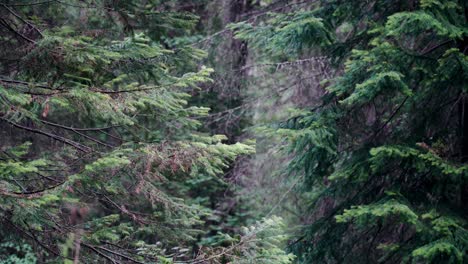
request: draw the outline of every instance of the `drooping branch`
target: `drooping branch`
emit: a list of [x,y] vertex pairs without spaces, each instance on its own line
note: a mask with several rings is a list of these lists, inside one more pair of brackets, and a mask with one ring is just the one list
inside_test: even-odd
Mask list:
[[44,120],[40,120],[41,122],[51,126],[57,127],[72,131],[73,132],[81,136],[98,144],[109,148],[114,148],[114,146],[110,145],[95,138],[85,134],[79,131],[101,131],[104,129],[108,129],[113,127],[103,128],[82,128],[76,129],[72,127],[69,127],[62,125],[50,122]]
[[34,25],[30,23],[23,18],[15,12],[10,8],[4,4],[1,4],[6,10],[14,16],[32,28],[42,37],[43,37],[43,35],[41,31]]
[[44,120],[40,120],[42,123],[53,126],[58,127],[69,130],[76,131],[97,131],[108,130],[116,127],[120,127],[117,125],[109,126],[105,127],[89,128],[76,128],[63,125],[59,124]]
[[6,20],[0,17],[0,25],[4,26],[6,28],[13,33],[23,39],[33,44],[37,44],[35,43],[37,42],[31,39],[26,36],[25,36],[16,30],[12,27],[11,26]]
[[57,89],[46,85],[44,85],[33,83],[17,80],[6,79],[4,78],[0,78],[0,83],[13,84],[21,85],[23,86],[30,87],[34,87],[51,90],[58,91],[62,90],[61,89]]
[[92,151],[92,149],[86,146],[74,141],[54,134],[37,129],[21,125],[2,117],[0,117],[0,120],[4,121],[17,128],[31,132],[37,134],[43,135],[63,143],[72,147],[80,151],[87,153],[91,151]]
[[48,190],[51,190],[63,184],[65,182],[61,182],[59,183],[54,185],[40,190],[31,191],[21,192],[10,192],[0,189],[0,195],[12,197],[17,198],[25,198],[30,199],[35,198],[41,195],[41,193],[42,193]]
[[[137,92],[148,91],[157,89],[170,87],[178,83],[174,82],[172,83],[156,86],[144,87],[135,89],[119,90],[105,90],[93,88],[88,89],[91,90],[89,91],[105,94],[115,94],[126,93]],[[45,85],[38,84],[17,80],[12,80],[8,79],[0,78],[0,83],[15,84],[28,87],[36,87],[38,88],[52,90],[56,92],[54,93],[65,93],[66,91],[65,89],[61,88],[55,88]],[[49,94],[52,95],[54,94]]]

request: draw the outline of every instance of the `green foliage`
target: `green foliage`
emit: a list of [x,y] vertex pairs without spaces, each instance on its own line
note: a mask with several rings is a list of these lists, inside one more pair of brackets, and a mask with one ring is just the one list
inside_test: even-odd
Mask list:
[[232,263],[274,263],[283,264],[292,263],[295,255],[286,253],[283,248],[287,237],[284,233],[285,225],[282,219],[275,216],[258,222],[253,226],[244,229],[241,241],[245,241],[240,250],[241,257]]
[[288,238],[286,234],[286,226],[282,218],[275,216],[264,218],[253,225],[248,227],[243,227],[240,236],[232,237],[227,234],[219,234],[217,239],[219,243],[231,244],[231,246],[225,248],[221,247],[212,248],[214,252],[209,252],[207,256],[202,255],[198,258],[209,260],[240,264],[261,263],[276,263],[285,264],[292,263],[295,257],[292,253],[287,253],[284,249],[284,245]]
[[[238,22],[204,40],[199,38],[204,23],[222,24],[221,13],[207,22],[184,10],[204,10],[210,2],[156,1],[80,1],[5,1],[0,6],[0,131],[0,254],[2,263],[69,262],[76,256],[84,263],[125,262],[156,263],[204,262],[241,263],[467,263],[468,237],[466,210],[468,178],[467,103],[466,98],[468,74],[466,2],[459,0],[392,1],[388,0],[292,2],[280,7],[282,1],[245,1],[262,10],[232,16]],[[278,153],[288,144],[288,151],[281,163],[288,163],[288,189],[284,196],[301,191],[296,197],[298,207],[290,209],[302,223],[295,238],[285,235],[291,229],[280,217],[267,217],[238,232],[246,217],[263,213],[250,212],[239,204],[244,197],[238,198],[225,208],[225,197],[235,191],[226,180],[233,162],[240,156],[255,154],[255,142],[233,143],[244,126],[223,129],[236,134],[229,137],[205,133],[204,120],[216,121],[222,112],[210,114],[210,107],[232,114],[257,103],[249,101],[243,106],[240,92],[221,107],[214,86],[226,85],[229,92],[247,87],[245,77],[261,78],[257,65],[249,66],[247,52],[259,58],[264,66],[286,67],[316,60],[312,67],[277,75],[279,82],[262,80],[259,87],[289,83],[297,73],[312,71],[322,96],[316,106],[309,102],[283,120],[250,131],[261,141],[278,138]],[[237,40],[219,46],[238,49],[242,56],[220,56],[197,48],[201,41],[223,38],[230,29]],[[204,62],[224,62],[222,69],[240,74],[213,74],[214,69],[200,65]],[[274,101],[275,93],[284,92],[291,87],[270,90],[257,101]],[[334,70],[314,72],[334,65]],[[270,174],[284,174],[283,169]]]
[[31,247],[29,244],[19,244],[12,242],[4,242],[0,244],[0,263],[5,264],[32,264],[37,263],[37,258],[35,257]]
[[350,96],[345,99],[341,101],[341,103],[351,105],[355,105],[359,103],[363,104],[367,103],[373,99],[378,95],[383,93],[384,89],[390,91],[390,92],[399,91],[403,94],[409,96],[411,95],[411,91],[408,87],[402,80],[402,74],[397,72],[383,72],[377,74],[369,79],[359,84],[356,84],[354,92]]
[[422,11],[416,12],[403,12],[390,16],[385,26],[387,32],[386,35],[393,37],[404,37],[410,35],[414,35],[414,32],[433,32],[437,36],[442,37],[455,38],[459,38],[465,34],[465,29],[457,27],[449,23],[443,23],[439,21],[433,16],[429,13]]
[[286,14],[276,13],[268,13],[268,18],[259,25],[255,25],[250,23],[242,22],[230,25],[229,28],[235,31],[235,37],[244,40],[248,40],[250,45],[267,53],[274,56],[282,56],[289,53],[296,54],[313,45],[322,43],[327,44],[331,39],[330,33],[326,28],[321,18],[316,17],[315,12],[305,11]]
[[[42,261],[70,261],[78,254],[82,263],[124,262],[134,259],[143,263],[187,261],[197,255],[196,242],[211,235],[207,220],[215,215],[213,199],[228,188],[223,176],[237,156],[255,153],[254,142],[226,144],[226,137],[200,132],[202,118],[208,115],[210,108],[202,104],[193,104],[190,97],[211,81],[213,69],[200,65],[207,53],[177,39],[190,36],[199,20],[195,15],[174,10],[162,11],[164,1],[97,1],[55,1],[48,3],[24,2],[19,4],[8,1],[0,6],[5,23],[0,29],[7,37],[1,39],[0,45],[11,52],[0,52],[1,61],[17,61],[13,68],[7,63],[0,66],[0,132],[2,136],[0,159],[0,235],[12,226],[15,230],[6,243],[22,237],[33,245],[35,256]],[[30,248],[18,248],[28,260],[34,261]],[[32,30],[20,34],[23,25]],[[4,33],[6,24],[15,25]],[[77,240],[82,245],[77,253]],[[16,257],[11,250],[11,262]]]
[[447,263],[463,263],[463,253],[456,247],[452,243],[444,242],[440,242],[434,242],[430,244],[417,249],[412,252],[412,256],[416,261],[420,260],[425,261],[431,263],[436,263],[439,261],[443,261]]
[[394,199],[389,200],[384,202],[378,202],[370,205],[360,206],[354,206],[349,209],[344,210],[343,214],[334,216],[338,223],[343,223],[352,221],[355,221],[358,226],[365,227],[378,223],[379,220],[389,218],[392,216],[399,218],[399,221],[413,225],[416,225],[418,221],[418,215],[413,212],[407,205],[401,203]]
[[[468,225],[464,208],[467,182],[466,165],[466,128],[463,124],[467,76],[466,57],[466,4],[462,1],[341,1],[335,0],[294,7],[280,15],[269,14],[254,25],[241,23],[234,27],[237,38],[249,40],[260,55],[277,55],[284,51],[287,56],[270,56],[268,63],[283,63],[317,54],[326,56],[337,68],[336,75],[323,76],[321,83],[326,91],[319,104],[310,107],[313,111],[306,111],[279,124],[276,133],[287,136],[293,156],[289,165],[291,172],[306,176],[302,186],[311,207],[310,216],[313,223],[308,223],[291,247],[299,263],[466,263],[466,234]],[[305,24],[324,34],[307,34],[316,37],[311,41],[299,33]]]

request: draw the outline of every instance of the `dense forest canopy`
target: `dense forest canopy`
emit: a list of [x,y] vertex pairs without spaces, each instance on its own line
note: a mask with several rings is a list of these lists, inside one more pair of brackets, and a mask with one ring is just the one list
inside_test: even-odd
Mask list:
[[0,263],[376,263],[468,263],[468,2],[461,0],[188,0],[0,0]]

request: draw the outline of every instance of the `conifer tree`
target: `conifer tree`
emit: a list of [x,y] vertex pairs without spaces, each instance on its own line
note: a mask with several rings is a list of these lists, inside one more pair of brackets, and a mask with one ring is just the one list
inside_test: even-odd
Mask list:
[[319,105],[302,110],[300,114],[276,125],[276,132],[288,137],[295,157],[290,164],[291,171],[303,175],[302,187],[310,204],[312,220],[289,246],[298,257],[298,263],[467,263],[468,229],[466,203],[468,180],[466,160],[467,155],[466,92],[468,75],[467,8],[465,1],[450,0],[392,1],[331,1],[293,2],[289,8],[266,14],[260,20],[235,24],[231,28],[237,31],[237,37],[245,40],[261,54],[266,55],[274,62],[293,62],[314,54],[325,55],[336,68],[336,76],[323,76],[322,84],[326,91]]
[[200,236],[204,236],[203,222],[213,214],[206,198],[210,190],[223,187],[222,179],[218,177],[236,156],[253,152],[252,144],[223,144],[225,136],[212,136],[198,132],[201,116],[207,115],[209,108],[189,104],[190,95],[201,83],[210,82],[211,69],[198,65],[206,53],[187,44],[178,44],[175,38],[191,33],[198,19],[193,14],[162,10],[159,1],[103,1],[3,1],[0,5],[1,54],[0,79],[0,131],[1,135],[0,174],[0,255],[8,257],[8,261],[52,262],[113,263],[160,263],[192,259],[197,252],[196,243]]

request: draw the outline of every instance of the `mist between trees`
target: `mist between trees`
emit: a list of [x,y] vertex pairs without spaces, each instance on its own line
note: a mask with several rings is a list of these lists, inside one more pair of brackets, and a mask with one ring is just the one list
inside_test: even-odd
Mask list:
[[0,263],[253,263],[277,264],[298,263],[467,263],[468,237],[468,56],[467,2],[460,0],[371,0],[367,1],[309,0],[0,0]]

